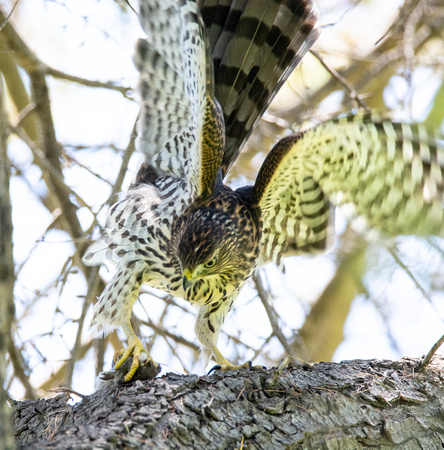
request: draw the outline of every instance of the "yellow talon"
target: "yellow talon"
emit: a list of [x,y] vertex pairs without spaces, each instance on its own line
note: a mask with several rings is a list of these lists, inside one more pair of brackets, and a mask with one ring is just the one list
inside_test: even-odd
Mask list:
[[[141,359],[144,364],[148,364],[151,360],[155,367],[157,367],[157,365],[152,359],[148,352],[140,340],[135,334],[130,324],[126,324],[123,329],[128,338],[128,346],[125,351],[121,350],[116,352],[114,355],[114,360],[117,361],[115,365],[115,370],[118,370],[131,355],[133,359],[130,370],[124,377],[125,382],[130,381],[133,377],[140,365]],[[146,358],[142,357],[145,353]]]
[[216,346],[213,346],[212,351],[212,353],[218,365],[220,366],[220,370],[225,372],[226,371],[242,369],[249,369],[253,366],[252,365],[251,361],[248,361],[243,364],[239,365],[235,365],[231,364],[228,360],[226,360],[217,348]]
[[243,364],[239,365],[234,365],[230,363],[220,365],[220,370],[224,372],[232,370],[245,369],[249,369],[253,366],[252,365],[251,361],[248,361]]

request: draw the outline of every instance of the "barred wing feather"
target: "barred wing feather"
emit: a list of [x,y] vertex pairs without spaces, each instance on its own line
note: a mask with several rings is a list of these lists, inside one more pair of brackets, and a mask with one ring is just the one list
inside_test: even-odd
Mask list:
[[311,0],[198,0],[208,32],[214,63],[216,96],[221,105],[225,119],[226,141],[222,169],[224,176],[235,160],[258,121],[278,91],[290,74],[319,36],[316,24],[318,16]]
[[388,236],[415,234],[420,235],[444,235],[444,187],[443,182],[444,160],[444,144],[421,125],[394,123],[367,115],[359,115],[330,121],[305,132],[284,138],[272,150],[262,166],[254,187],[257,202],[261,208],[264,225],[261,261],[273,260],[279,264],[281,256],[325,249],[329,240],[332,214],[329,204],[342,207],[347,217],[358,232],[376,232]]
[[[140,22],[148,37],[139,41],[136,48],[135,63],[140,73],[139,87],[142,107],[138,125],[137,147],[146,157],[147,163],[155,169],[157,175],[171,176],[177,179],[186,179],[190,185],[189,196],[195,197],[208,187],[201,184],[204,177],[210,178],[207,182],[211,185],[215,178],[220,160],[219,156],[210,156],[211,167],[202,168],[202,162],[209,158],[203,152],[214,150],[202,145],[205,125],[209,114],[213,114],[214,81],[211,57],[205,27],[196,3],[188,0],[155,0],[140,2]],[[223,125],[219,134],[223,135]]]

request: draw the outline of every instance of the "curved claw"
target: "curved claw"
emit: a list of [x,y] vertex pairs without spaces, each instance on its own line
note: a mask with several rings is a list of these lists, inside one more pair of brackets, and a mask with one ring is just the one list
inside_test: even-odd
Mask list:
[[151,360],[155,367],[157,367],[157,365],[152,359],[148,352],[143,345],[140,339],[136,338],[131,340],[126,350],[125,350],[122,355],[122,351],[119,351],[114,354],[114,361],[118,360],[117,361],[114,368],[117,370],[126,362],[131,355],[132,357],[132,363],[130,369],[123,379],[127,382],[131,380],[139,367],[142,361],[145,365]]
[[227,371],[243,369],[250,369],[253,367],[251,361],[248,361],[241,365],[234,365],[230,363],[218,364],[213,367],[208,373],[208,375],[212,373],[213,371],[218,370],[225,372]]
[[226,359],[222,355],[215,345],[211,349],[214,358],[217,363],[217,365],[212,368],[208,373],[209,376],[213,371],[218,370],[224,371],[224,372],[232,370],[246,369],[250,370],[251,369],[255,370],[267,368],[263,366],[252,366],[252,362],[248,361],[243,364],[239,365],[233,365]]
[[213,372],[217,370],[221,370],[221,366],[217,364],[216,365],[212,367],[209,371],[207,375],[209,375]]

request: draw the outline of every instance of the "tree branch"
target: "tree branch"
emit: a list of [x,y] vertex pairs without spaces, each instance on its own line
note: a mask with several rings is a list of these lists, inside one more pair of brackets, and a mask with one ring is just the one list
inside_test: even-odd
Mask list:
[[264,307],[268,317],[274,334],[278,339],[287,355],[294,356],[294,351],[289,344],[287,340],[282,332],[278,322],[279,318],[276,312],[270,304],[268,300],[269,296],[263,285],[262,280],[258,271],[255,271],[252,277],[255,284],[255,287],[259,297]]
[[87,87],[104,89],[113,90],[122,93],[124,97],[130,100],[134,100],[127,94],[133,90],[132,88],[118,85],[111,81],[107,82],[103,82],[96,80],[92,80],[72,75],[53,68],[47,65],[42,63],[44,72],[54,78],[62,79],[79,84]]
[[68,406],[66,394],[47,400],[16,402],[14,422],[18,444],[30,449],[57,448],[153,448],[160,449],[183,448],[191,449],[252,448],[268,449],[301,448],[305,449],[330,448],[352,449],[368,447],[401,448],[440,448],[444,442],[444,418],[441,413],[444,388],[442,373],[444,358],[435,358],[433,364],[422,374],[415,374],[418,360],[406,359],[398,361],[349,361],[338,364],[328,363],[268,370],[244,370],[213,373],[207,376],[169,374],[161,378],[124,384],[108,385],[73,406]]
[[2,78],[0,76],[0,436],[6,449],[12,449],[14,445],[9,423],[10,419],[10,410],[7,403],[7,396],[4,390],[6,375],[6,354],[8,347],[11,343],[12,324],[15,322],[14,289],[15,282],[13,252],[13,235],[12,212],[9,187],[11,170],[7,153],[7,141],[9,133],[9,125],[7,119],[5,107],[5,95]]
[[[83,232],[76,214],[76,207],[71,201],[65,189],[61,189],[60,178],[54,176],[54,171],[63,179],[60,157],[60,147],[57,141],[51,112],[50,103],[46,78],[45,67],[28,47],[11,25],[7,22],[2,31],[2,36],[10,49],[14,52],[14,56],[17,62],[27,73],[30,80],[33,100],[35,104],[34,113],[36,117],[40,146],[46,159],[53,169],[48,174],[49,190],[55,194],[64,216],[65,228],[69,233],[81,256],[86,248]],[[89,268],[79,263],[85,273],[89,274]],[[0,20],[6,19],[0,10]]]

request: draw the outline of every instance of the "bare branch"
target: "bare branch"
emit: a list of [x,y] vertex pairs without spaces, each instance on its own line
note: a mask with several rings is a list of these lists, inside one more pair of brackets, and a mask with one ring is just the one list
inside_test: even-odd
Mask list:
[[[13,339],[12,334],[5,341],[8,342],[8,347],[7,347],[11,362],[14,369],[14,374],[21,383],[25,389],[26,393],[26,398],[33,399],[39,398],[36,392],[29,379],[31,372],[25,361],[23,356]],[[11,327],[10,329],[12,333]]]
[[0,32],[9,20],[13,13],[15,9],[18,4],[19,0],[16,0],[10,11],[0,26]]
[[349,83],[345,77],[344,77],[338,72],[327,64],[317,51],[311,50],[311,52],[321,64],[332,76],[335,79],[341,84],[342,84],[345,89],[349,94],[350,98],[355,101],[356,101],[359,106],[368,112],[370,112],[370,109],[363,100],[364,96],[358,93],[358,91]]
[[121,166],[117,177],[115,182],[111,193],[106,203],[107,205],[111,205],[117,201],[117,195],[120,191],[127,171],[129,162],[131,157],[135,150],[135,142],[137,135],[136,124],[134,124],[129,143],[123,154]]
[[[9,426],[10,422],[11,412],[6,401],[9,397],[4,389],[7,371],[6,354],[13,347],[12,340],[12,325],[15,321],[14,290],[15,281],[13,251],[13,232],[12,213],[10,193],[10,176],[11,170],[7,153],[7,141],[9,133],[9,127],[6,114],[5,103],[5,94],[1,77],[0,78],[0,434],[4,448],[14,448],[13,436]],[[21,369],[20,365],[17,370]]]
[[269,295],[266,291],[263,285],[259,272],[255,271],[252,277],[259,297],[264,307],[268,317],[274,334],[277,338],[288,355],[294,356],[294,351],[289,344],[286,339],[280,328],[278,315],[274,309],[270,304],[268,300]]
[[103,82],[96,80],[92,80],[72,75],[53,68],[45,64],[41,63],[43,66],[43,70],[46,74],[50,75],[54,78],[62,79],[79,84],[87,87],[104,89],[113,90],[122,93],[124,97],[130,100],[135,100],[128,94],[134,90],[129,87],[121,86],[117,85],[113,82]]
[[99,267],[96,266],[92,268],[88,282],[88,291],[83,303],[81,314],[78,320],[78,325],[75,342],[71,352],[71,357],[68,362],[66,370],[65,381],[65,387],[71,387],[75,363],[79,358],[81,347],[81,338],[87,311],[90,305],[96,297],[99,291],[100,287]]
[[[16,32],[9,22],[2,29],[2,36],[12,51],[13,49],[15,58],[28,74],[31,84],[33,97],[35,105],[35,110],[41,143],[41,147],[48,162],[52,167],[52,170],[48,171],[48,166],[45,167],[48,172],[48,181],[50,184],[49,188],[55,194],[64,214],[64,222],[67,229],[76,245],[84,249],[86,245],[81,245],[81,240],[83,237],[83,232],[76,214],[76,207],[71,201],[68,193],[66,189],[62,189],[62,184],[59,177],[53,176],[57,172],[63,180],[62,170],[60,162],[60,147],[57,141],[50,107],[50,103],[47,84],[46,83],[44,67],[38,59]],[[0,20],[4,19],[4,15],[0,11]],[[88,268],[83,269],[88,272]]]
[[418,290],[420,291],[424,298],[428,300],[432,305],[433,303],[429,293],[425,291],[410,269],[405,265],[399,256],[395,245],[387,248],[390,254],[402,270],[405,271],[408,276],[412,281]]
[[432,347],[427,354],[422,360],[419,365],[417,371],[422,372],[429,364],[437,351],[444,342],[444,334]]
[[[66,372],[68,364],[68,360],[60,366],[56,372],[52,374],[49,378],[38,386],[37,390],[40,392],[46,393],[48,390],[58,386],[63,383],[66,377]],[[78,355],[79,360],[83,358],[91,348],[94,340],[90,340],[83,344],[80,349]]]
[[188,347],[194,351],[198,351],[200,349],[197,345],[190,341],[167,330],[161,326],[155,324],[152,320],[148,319],[147,321],[141,321],[141,323],[147,326],[163,337],[172,339],[174,341],[178,344]]

